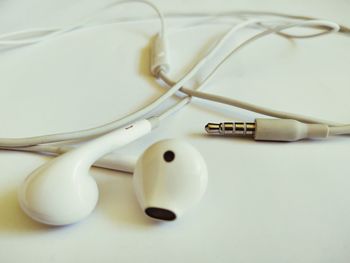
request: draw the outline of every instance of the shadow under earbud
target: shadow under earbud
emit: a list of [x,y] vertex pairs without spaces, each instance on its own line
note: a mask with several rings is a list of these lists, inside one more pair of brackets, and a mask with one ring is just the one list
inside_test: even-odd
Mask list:
[[42,231],[46,231],[49,229],[54,229],[53,227],[47,226],[36,222],[30,218],[22,211],[18,202],[17,194],[17,190],[13,190],[0,194],[0,207],[1,211],[0,222],[0,232],[23,232]]
[[[132,181],[132,175],[120,173],[116,175],[115,172],[108,171],[101,175],[94,174],[99,188],[99,202],[96,209],[100,211],[112,220],[118,224],[123,224],[144,227],[148,227],[158,223],[146,217],[141,209],[135,196]],[[113,177],[112,179],[107,177]]]

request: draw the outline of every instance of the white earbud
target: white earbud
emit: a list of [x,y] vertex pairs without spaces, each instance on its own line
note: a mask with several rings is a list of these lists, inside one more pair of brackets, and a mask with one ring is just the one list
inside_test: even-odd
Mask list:
[[187,210],[200,200],[206,189],[208,177],[206,165],[201,155],[194,147],[183,141],[174,139],[160,141],[154,144],[144,152],[137,162],[133,178],[135,193],[142,209],[150,217],[156,219],[169,221],[174,220],[180,216]]
[[51,225],[62,225],[71,224],[80,221],[92,212],[95,207],[98,200],[98,189],[95,181],[89,174],[89,170],[91,166],[97,159],[119,147],[123,146],[137,139],[150,132],[152,128],[151,122],[147,120],[142,120],[133,124],[110,133],[88,142],[80,147],[53,159],[37,169],[27,177],[19,191],[19,201],[22,208],[30,217],[37,221]]
[[[143,120],[93,140],[79,147],[53,159],[37,169],[27,177],[19,192],[19,199],[22,209],[34,220],[51,225],[65,225],[75,223],[83,219],[91,213],[95,207],[98,200],[98,189],[95,181],[89,174],[89,169],[96,160],[115,149],[133,141],[151,131],[153,125],[147,120]],[[165,140],[154,144],[145,151],[137,162],[134,174],[134,184],[136,194],[142,208],[148,216],[161,220],[173,220],[181,215],[185,211],[196,203],[201,198],[205,191],[207,183],[207,171],[205,163],[199,152],[190,145],[180,140]]]

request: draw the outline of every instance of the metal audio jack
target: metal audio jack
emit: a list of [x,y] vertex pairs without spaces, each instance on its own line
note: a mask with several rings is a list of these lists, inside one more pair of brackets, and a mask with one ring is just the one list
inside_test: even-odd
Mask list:
[[329,127],[325,124],[314,124],[304,123],[290,119],[266,119],[260,118],[255,120],[255,122],[233,122],[213,123],[209,123],[204,127],[207,133],[215,135],[230,135],[247,136],[251,137],[255,140],[260,141],[295,141],[305,139],[327,138],[329,134]]
[[210,134],[223,135],[239,135],[243,136],[252,135],[252,137],[255,133],[256,125],[254,122],[225,122],[223,123],[208,123],[205,127],[206,132]]

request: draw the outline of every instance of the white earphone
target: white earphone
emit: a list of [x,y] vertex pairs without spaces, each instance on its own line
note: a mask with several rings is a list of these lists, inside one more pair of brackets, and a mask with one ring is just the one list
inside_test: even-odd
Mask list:
[[147,149],[138,160],[136,166],[133,178],[134,186],[136,195],[142,209],[147,215],[153,218],[170,221],[175,219],[183,214],[187,210],[200,200],[204,193],[207,185],[208,178],[206,164],[198,151],[193,147],[183,141],[174,139],[172,140],[165,140],[154,144]]
[[[218,68],[236,51],[261,37],[274,33],[291,39],[313,37],[333,32],[350,33],[350,29],[330,21],[274,13],[254,12],[235,12],[221,14],[226,19],[236,15],[241,18],[239,23],[235,24],[202,59],[177,82],[172,81],[167,74],[170,64],[167,59],[167,44],[163,14],[152,4],[143,0],[117,2],[107,6],[103,10],[116,5],[136,2],[148,5],[157,13],[161,23],[161,30],[154,39],[151,60],[151,73],[166,84],[170,88],[147,106],[120,119],[95,128],[74,132],[16,139],[0,138],[0,148],[15,150],[62,154],[40,167],[27,177],[19,191],[19,199],[22,209],[34,220],[51,225],[65,225],[80,221],[92,212],[98,202],[98,191],[96,183],[89,173],[91,165],[134,172],[134,187],[137,198],[145,214],[154,219],[170,221],[176,219],[202,198],[207,184],[207,171],[205,163],[199,152],[187,143],[177,140],[169,140],[161,141],[149,147],[135,163],[128,159],[116,161],[110,156],[105,155],[147,134],[164,119],[180,109],[190,102],[191,97],[196,97],[241,108],[273,117],[278,119],[259,119],[250,123],[210,123],[205,127],[208,133],[222,135],[234,134],[253,136],[255,140],[268,140],[291,141],[307,138],[325,138],[332,135],[350,134],[350,125],[341,124],[286,112],[278,111],[237,100],[199,91],[213,75]],[[80,23],[62,28],[20,31],[0,36],[0,46],[17,46],[36,43],[48,38],[89,26],[90,18]],[[237,44],[214,68],[196,89],[189,89],[184,86],[204,65],[210,61],[233,34],[248,28],[261,30],[257,34]],[[142,119],[179,91],[187,95],[175,104],[151,119]],[[307,27],[323,31],[307,35],[288,34],[284,30],[296,27]],[[45,145],[54,142],[77,141],[95,138],[75,149],[68,146],[58,147]],[[44,36],[31,39],[25,35],[33,32]],[[261,17],[252,19],[252,15]],[[207,18],[208,13],[201,16]]]
[[[89,174],[89,170],[93,163],[101,157],[117,148],[121,147],[149,133],[152,129],[152,121],[146,120],[142,120],[90,141],[82,146],[55,158],[41,166],[29,175],[19,189],[19,200],[22,210],[33,219],[44,224],[55,225],[65,225],[78,222],[90,214],[96,206],[98,199],[98,189],[95,181]],[[188,144],[177,140],[165,140],[155,144],[145,151],[136,164],[134,179],[135,190],[141,207],[149,217],[161,220],[173,220],[199,200],[205,192],[207,180],[207,172],[205,163],[198,151]]]

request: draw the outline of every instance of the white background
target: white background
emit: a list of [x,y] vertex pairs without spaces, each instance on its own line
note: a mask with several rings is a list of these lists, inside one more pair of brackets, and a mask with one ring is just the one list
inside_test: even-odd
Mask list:
[[[207,193],[200,204],[176,222],[159,224],[151,222],[140,210],[133,193],[131,175],[98,169],[91,170],[100,188],[100,198],[97,208],[89,218],[73,226],[54,228],[35,223],[22,213],[17,203],[16,190],[27,174],[44,162],[48,158],[25,153],[0,152],[0,259],[1,263],[24,262],[268,262],[338,262],[350,262],[350,171],[349,160],[350,140],[346,136],[325,141],[303,141],[295,143],[260,143],[244,139],[209,138],[203,134],[203,125],[210,121],[251,120],[257,115],[233,108],[195,100],[194,103],[166,121],[149,136],[122,149],[122,152],[138,154],[158,139],[175,137],[187,140],[203,154],[209,168],[209,184]],[[107,26],[73,33],[40,44],[0,52],[0,137],[20,137],[89,128],[112,120],[140,107],[160,94],[162,90],[148,73],[149,38],[157,31],[158,24],[154,21],[124,25]],[[292,43],[275,36],[262,39],[238,53],[223,67],[207,87],[208,91],[274,108],[342,122],[350,122],[349,98],[350,94],[350,39],[339,34]],[[97,9],[108,1],[13,0],[0,2],[0,33],[32,27],[57,26],[72,23]],[[153,1],[165,12],[225,11],[243,9],[277,11],[326,18],[350,25],[350,4],[349,0],[237,1],[159,1]],[[178,77],[226,30],[228,26],[209,26],[170,34],[172,77]],[[103,19],[127,15],[149,15],[150,11],[138,5],[112,9]],[[171,20],[170,27],[177,25],[180,20]]]

